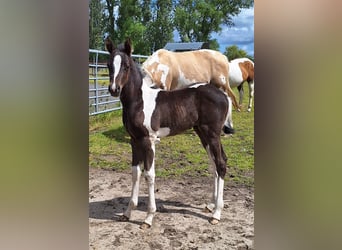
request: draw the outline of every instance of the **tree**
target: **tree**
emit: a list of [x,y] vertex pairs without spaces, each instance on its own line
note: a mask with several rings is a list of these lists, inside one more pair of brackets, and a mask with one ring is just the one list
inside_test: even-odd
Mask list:
[[118,11],[118,17],[116,21],[118,40],[122,42],[129,37],[133,42],[134,53],[143,54],[145,50],[144,34],[147,27],[142,23],[142,9],[140,5],[139,0],[126,0],[124,1],[120,1],[120,5]]
[[240,9],[252,6],[254,0],[236,0],[232,1],[222,0],[213,0],[209,1],[203,0],[179,0],[176,9],[175,7],[174,22],[175,26],[178,31],[183,42],[188,41],[194,42],[199,41],[208,42],[211,38],[211,32],[221,32],[221,24],[225,24],[231,26],[233,26],[232,17],[240,13]]
[[209,40],[209,48],[213,50],[217,50],[218,51],[220,46],[219,45],[219,44],[216,39],[211,39],[213,40]]
[[[115,32],[115,24],[116,22],[114,13],[114,9],[119,5],[119,1],[117,0],[105,0],[106,5],[105,10],[106,8],[105,23],[106,21],[105,31],[108,35],[108,36],[112,38],[112,39],[116,44],[118,41],[118,37],[116,33]],[[99,1],[101,0],[97,0]]]
[[150,38],[153,42],[152,47],[152,51],[156,51],[156,50],[164,47],[166,43],[173,40],[173,31],[174,27],[172,21],[172,0],[157,0],[153,6],[153,16],[152,21],[149,26],[151,30],[151,36]]
[[247,52],[243,50],[238,48],[239,47],[235,45],[231,45],[233,46],[226,47],[224,54],[225,55],[226,55],[229,60],[230,61],[237,58],[248,57],[248,56]]
[[105,26],[103,20],[104,5],[101,1],[95,0],[90,0],[89,7],[89,48],[96,49],[102,49],[103,47],[103,37]]

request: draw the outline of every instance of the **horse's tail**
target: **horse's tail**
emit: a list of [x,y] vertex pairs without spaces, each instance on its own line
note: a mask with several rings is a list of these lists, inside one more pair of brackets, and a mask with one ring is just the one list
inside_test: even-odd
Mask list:
[[242,109],[241,108],[237,101],[237,100],[233,91],[230,87],[229,81],[227,85],[226,91],[228,95],[232,100],[233,106],[238,110]]

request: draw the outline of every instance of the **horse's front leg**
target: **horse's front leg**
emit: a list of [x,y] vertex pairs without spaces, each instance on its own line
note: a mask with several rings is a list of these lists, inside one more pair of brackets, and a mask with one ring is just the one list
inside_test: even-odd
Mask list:
[[136,208],[138,204],[139,188],[141,172],[140,166],[138,165],[134,166],[132,166],[132,187],[131,198],[128,206],[123,215],[122,221],[123,220],[129,220],[131,216],[131,211]]
[[150,147],[146,149],[145,159],[144,163],[145,169],[145,178],[148,184],[148,194],[149,198],[148,203],[148,209],[146,218],[144,222],[141,226],[142,229],[148,228],[152,226],[152,223],[154,215],[156,211],[155,192],[154,194],[155,186],[154,188],[155,180],[155,168],[154,164],[155,152],[155,141],[152,139],[150,139]]
[[138,203],[139,189],[141,173],[140,164],[142,163],[143,159],[141,158],[141,154],[139,153],[141,150],[140,142],[136,140],[131,139],[132,157],[132,186],[131,197],[127,208],[124,213],[122,217],[122,220],[126,221],[130,219],[131,217],[131,211],[137,207]]

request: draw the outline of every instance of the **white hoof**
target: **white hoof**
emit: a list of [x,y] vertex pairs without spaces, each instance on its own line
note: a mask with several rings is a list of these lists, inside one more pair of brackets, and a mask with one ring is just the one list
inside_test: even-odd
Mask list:
[[209,220],[210,224],[215,225],[219,223],[219,220],[215,219],[216,218],[212,218]]
[[145,230],[150,228],[152,226],[146,223],[144,223],[140,225],[140,229]]

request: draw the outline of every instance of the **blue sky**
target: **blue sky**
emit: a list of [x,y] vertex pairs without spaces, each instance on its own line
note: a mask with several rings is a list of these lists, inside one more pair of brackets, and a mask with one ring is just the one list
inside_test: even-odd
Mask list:
[[241,49],[245,50],[249,55],[254,56],[254,7],[247,9],[241,9],[241,12],[236,16],[232,18],[235,25],[231,27],[223,26],[220,34],[214,33],[211,38],[216,38],[220,46],[220,52],[224,52],[226,47],[233,45],[237,45]]
[[[228,46],[236,45],[241,49],[246,50],[247,54],[254,57],[254,7],[246,9],[241,9],[240,13],[232,18],[234,26],[229,27],[223,24],[221,33],[213,33],[211,38],[217,39],[220,46],[219,50],[223,53]],[[174,41],[179,43],[180,38],[177,30],[174,30]]]

